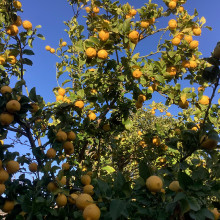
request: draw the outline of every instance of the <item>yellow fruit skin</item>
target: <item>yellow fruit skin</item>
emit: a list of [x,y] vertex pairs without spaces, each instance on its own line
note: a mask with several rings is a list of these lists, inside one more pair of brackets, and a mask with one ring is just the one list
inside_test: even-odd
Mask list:
[[177,24],[176,20],[172,19],[168,22],[169,29],[172,30],[176,29],[177,28]]
[[190,102],[186,101],[184,103],[181,101],[180,100],[178,104],[179,106],[179,107],[183,109],[187,109],[189,105],[189,103]]
[[20,103],[16,100],[11,100],[6,104],[6,108],[9,113],[14,113],[20,111],[21,107]]
[[99,37],[101,41],[107,41],[109,38],[109,32],[102,30],[99,32]]
[[106,59],[108,56],[108,52],[107,51],[102,49],[103,50],[99,50],[98,53],[98,58],[102,59]]
[[32,29],[32,23],[30,21],[26,20],[22,22],[23,27],[25,30],[29,30]]
[[74,141],[76,138],[76,134],[72,131],[68,132],[67,133],[67,140],[72,141]]
[[212,150],[216,148],[218,143],[216,140],[212,139],[208,139],[206,140],[201,143],[201,147],[204,149]]
[[57,203],[58,207],[62,207],[66,205],[67,203],[67,197],[63,194],[59,194],[56,199],[56,205]]
[[19,31],[17,26],[15,25],[11,25],[6,29],[6,33],[11,36],[16,36],[17,35]]
[[95,188],[91,185],[85,185],[83,188],[83,192],[88,194],[93,195],[94,193],[93,189]]
[[101,213],[99,208],[94,204],[87,206],[84,210],[83,212],[83,216],[84,220],[99,220],[100,218]]
[[88,175],[83,175],[81,178],[81,183],[84,185],[90,185],[91,181],[91,177]]
[[8,180],[9,176],[8,172],[2,169],[0,171],[0,183],[3,183]]
[[76,101],[75,104],[75,106],[81,109],[84,107],[84,102],[82,101]]
[[80,210],[84,210],[86,207],[87,206],[92,204],[93,203],[93,199],[92,198],[89,194],[84,194],[84,193],[80,195],[79,195],[77,199],[76,200],[76,204],[77,208],[82,209]]
[[14,21],[14,25],[16,25],[18,27],[22,25],[22,21],[20,16],[17,16],[17,18],[15,22]]
[[12,161],[8,161],[6,165],[6,169],[9,174],[13,174],[17,172],[19,170],[20,166],[18,162],[16,161],[10,160]]
[[21,2],[19,1],[13,1],[13,5],[16,9],[20,9],[22,6]]
[[96,57],[97,54],[95,49],[90,47],[90,48],[87,49],[86,52],[87,57],[92,58]]
[[110,131],[110,125],[109,124],[105,124],[104,126],[103,124],[103,130],[106,131]]
[[11,87],[7,86],[2,86],[0,92],[2,93],[0,94],[12,93],[12,91]]
[[64,176],[62,176],[60,180],[57,176],[56,179],[56,180],[59,184],[63,185],[66,185],[66,177]]
[[15,206],[14,201],[12,201],[6,200],[3,206],[2,210],[7,213],[8,213],[14,209],[14,204]]
[[48,45],[44,47],[46,48],[45,49],[48,51],[52,50],[50,49],[52,48]]
[[150,176],[146,181],[146,185],[149,191],[154,192],[160,192],[163,186],[163,183],[161,179],[157,176]]
[[29,165],[29,170],[32,172],[36,172],[38,167],[37,163],[32,163],[30,164]]
[[48,182],[47,189],[49,192],[53,192],[57,190],[57,187],[55,183],[54,182],[50,182],[49,184]]
[[88,118],[89,116],[90,120],[95,120],[96,118],[96,117],[95,113],[91,112],[90,114],[89,112]]
[[66,92],[64,88],[59,88],[58,90],[58,94],[62,96],[64,96]]
[[69,141],[66,141],[63,145],[63,146],[65,153],[70,154],[72,154],[74,152],[74,148],[73,144]]
[[67,134],[63,131],[58,131],[56,135],[56,140],[59,142],[63,142],[67,140]]
[[132,31],[131,33],[130,31],[129,38],[131,41],[136,43],[136,42],[139,38],[139,33],[136,31]]
[[155,146],[159,146],[161,143],[160,138],[158,137],[153,137],[152,142]]
[[169,186],[169,188],[171,191],[178,192],[180,189],[179,181],[172,181]]
[[168,5],[168,7],[172,10],[176,8],[176,2],[174,1],[170,1]]
[[52,159],[56,157],[56,151],[52,148],[48,149],[48,150],[46,154],[47,158]]
[[203,95],[201,99],[199,101],[200,104],[204,105],[208,105],[210,101],[209,97],[204,95]]
[[142,21],[140,25],[142,28],[148,28],[150,24],[148,21]]
[[133,77],[137,79],[141,77],[142,76],[142,72],[141,71],[137,69],[138,70],[133,71],[132,76],[133,74]]
[[70,165],[67,163],[63,163],[62,165],[62,169],[65,170],[69,170],[70,169]]
[[54,48],[50,48],[50,53],[53,53],[51,54],[55,53],[55,49]]
[[76,204],[76,200],[78,197],[78,195],[74,193],[72,193],[68,198],[68,202],[71,204]]
[[5,192],[6,186],[5,188],[5,184],[0,184],[0,195],[1,195]]

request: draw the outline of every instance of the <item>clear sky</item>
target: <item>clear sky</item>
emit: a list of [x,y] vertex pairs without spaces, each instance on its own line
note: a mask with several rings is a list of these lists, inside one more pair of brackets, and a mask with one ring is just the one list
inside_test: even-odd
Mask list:
[[[56,74],[55,67],[55,63],[60,60],[56,56],[51,54],[44,49],[47,44],[57,49],[60,38],[62,38],[68,42],[68,35],[64,32],[65,26],[62,22],[69,20],[73,14],[72,10],[66,0],[41,0],[35,1],[21,0],[24,12],[19,14],[23,20],[28,20],[32,22],[33,26],[42,25],[42,28],[38,31],[46,37],[45,41],[38,39],[33,43],[35,55],[31,57],[34,63],[32,67],[28,68],[25,76],[29,89],[35,86],[37,87],[37,93],[43,96],[46,101],[54,102],[55,98],[51,90],[56,86],[57,86],[55,74]],[[219,11],[220,5],[220,0],[213,0],[209,1],[205,0],[189,0],[184,6],[190,14],[193,14],[194,9],[197,8],[200,17],[203,16],[207,19],[207,25],[213,27],[213,32],[206,29],[202,29],[202,36],[197,38],[200,44],[199,47],[204,56],[209,56],[218,41],[220,41]],[[132,0],[120,0],[121,5],[128,2],[136,8],[139,8],[149,1],[141,0],[136,1]],[[149,45],[150,50],[154,51],[151,45],[155,45],[153,37],[150,41],[146,41],[144,48]],[[164,6],[162,0],[151,0],[153,2]],[[139,45],[136,50],[144,53],[142,45]],[[163,21],[159,21],[167,25],[168,18]]]

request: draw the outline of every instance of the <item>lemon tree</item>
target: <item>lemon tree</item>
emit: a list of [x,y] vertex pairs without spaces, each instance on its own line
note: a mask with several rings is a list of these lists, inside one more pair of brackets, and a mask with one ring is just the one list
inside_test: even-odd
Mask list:
[[[0,136],[0,208],[5,219],[83,219],[87,220],[148,219],[162,220],[167,219],[219,219],[219,213],[219,145],[220,102],[215,99],[219,86],[220,47],[218,43],[209,57],[203,57],[199,49],[199,36],[203,34],[206,22],[204,17],[199,17],[196,10],[191,15],[184,8],[185,0],[161,0],[157,5],[151,0],[140,8],[134,8],[131,3],[122,4],[118,1],[104,0],[67,0],[75,14],[65,23],[68,41],[61,39],[57,48],[53,48],[47,43],[45,50],[58,57],[61,61],[56,63],[56,77],[58,84],[54,86],[54,102],[48,104],[37,92],[37,88],[30,88],[25,79],[26,67],[32,65],[31,57],[34,53],[33,43],[35,38],[46,39],[39,31],[40,26],[34,27],[31,22],[22,18],[22,3],[17,0],[3,0],[0,4],[1,13],[0,18]],[[155,46],[155,51],[141,55],[137,46],[148,41],[149,36],[160,35]],[[84,9],[86,13],[86,25],[80,24]],[[179,109],[177,117],[169,112],[172,107]],[[154,100],[155,94],[160,95],[164,101],[158,103]],[[168,17],[168,21],[162,28],[161,21]],[[24,154],[16,148],[20,147],[27,148]],[[12,139],[11,144],[5,144],[4,139]],[[16,85],[11,85],[16,78]]]

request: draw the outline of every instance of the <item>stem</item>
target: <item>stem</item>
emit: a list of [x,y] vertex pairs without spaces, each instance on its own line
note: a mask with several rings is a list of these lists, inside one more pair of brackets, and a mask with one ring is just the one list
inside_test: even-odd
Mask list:
[[23,70],[24,72],[23,67],[23,59],[22,55],[23,57],[21,42],[19,38],[17,37],[19,36],[15,36],[15,38],[17,42],[19,47],[20,57],[21,71],[21,80],[23,80]]

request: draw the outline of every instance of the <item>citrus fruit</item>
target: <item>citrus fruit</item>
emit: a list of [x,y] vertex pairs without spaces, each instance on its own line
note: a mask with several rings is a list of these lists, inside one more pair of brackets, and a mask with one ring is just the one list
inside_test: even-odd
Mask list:
[[99,14],[100,9],[96,6],[93,8],[93,12],[97,14],[98,12]]
[[99,33],[99,39],[102,41],[107,41],[109,38],[109,32],[107,31],[101,30]]
[[87,171],[89,172],[85,173],[91,177],[93,174],[93,172],[91,171]]
[[29,105],[33,108],[29,111],[32,113],[36,113],[39,109],[39,108],[38,104],[34,103],[32,103]]
[[137,68],[134,72],[133,70],[132,76],[133,74],[133,77],[137,79],[141,77],[142,76],[142,72],[138,69]]
[[13,1],[13,5],[16,9],[20,9],[22,6],[21,2],[19,1]]
[[153,145],[158,146],[161,144],[161,141],[159,137],[153,137],[152,141]]
[[59,88],[58,90],[58,94],[62,96],[64,96],[66,92],[64,88]]
[[108,52],[106,50],[102,49],[103,50],[99,50],[98,53],[98,58],[102,59],[106,59],[108,56]]
[[170,114],[172,113],[168,112],[165,114],[169,117],[172,115]]
[[1,94],[12,93],[12,91],[11,87],[7,86],[2,86],[0,90]]
[[189,102],[187,101],[184,102],[184,104],[182,100],[180,100],[178,104],[180,108],[185,109],[187,109],[189,105]]
[[47,158],[52,159],[56,157],[56,153],[55,149],[51,148],[49,149],[48,149],[46,154]]
[[66,154],[72,154],[74,152],[74,148],[73,144],[69,141],[66,141],[63,145],[64,150]]
[[7,213],[8,213],[14,209],[14,205],[15,205],[14,201],[6,200],[2,208],[3,211]]
[[90,47],[86,49],[86,53],[87,57],[92,58],[96,57],[97,52],[96,51],[94,48]]
[[22,25],[25,30],[31,30],[32,28],[32,23],[30,21],[26,20],[22,22]]
[[220,213],[219,213],[217,208],[212,209],[210,210],[213,214],[214,216],[214,220],[218,220],[220,216]]
[[96,114],[92,112],[91,111],[88,115],[89,119],[91,120],[95,120],[96,118]]
[[160,178],[160,177],[153,175],[154,176],[150,176],[146,181],[146,185],[149,191],[154,192],[160,192],[163,186],[163,183],[161,179]]
[[208,96],[204,95],[203,95],[199,101],[200,104],[204,105],[208,105],[210,101],[210,98]]
[[185,10],[183,6],[180,6],[179,8],[179,12],[183,12]]
[[194,49],[198,48],[199,44],[199,42],[195,40],[193,40],[190,44],[190,46],[189,44],[190,49]]
[[1,195],[5,192],[6,186],[5,188],[5,184],[0,184],[0,195]]
[[67,140],[72,141],[74,141],[76,138],[76,134],[72,131],[68,132],[67,133]]
[[136,108],[138,109],[142,108],[143,104],[143,102],[138,102],[138,100],[135,104]]
[[190,68],[195,69],[197,66],[197,62],[193,60],[190,60],[189,62]]
[[12,23],[18,27],[22,25],[22,21],[20,16],[17,16],[17,17],[14,23]]
[[76,200],[76,204],[77,208],[81,209],[82,210],[86,208],[87,206],[92,204],[93,202],[93,201],[92,197],[88,194],[82,193],[84,194],[79,195],[77,199]]
[[175,76],[177,71],[176,67],[172,66],[170,67],[168,67],[166,71],[171,75],[169,76]]
[[204,141],[201,143],[201,147],[204,149],[212,150],[216,148],[218,143],[219,142],[213,139],[209,139],[208,137],[208,139]]
[[16,161],[10,160],[12,161],[8,161],[6,165],[6,169],[9,174],[13,174],[17,172],[19,170],[20,166],[18,162]]
[[89,7],[85,7],[86,12],[89,13],[91,10]]
[[142,94],[141,93],[138,97],[138,102],[142,102],[146,101],[146,96]]
[[184,38],[184,33],[181,32],[175,36],[181,40]]
[[180,189],[179,181],[172,181],[169,186],[169,188],[171,191],[178,192]]
[[69,203],[71,204],[75,204],[76,202],[77,197],[78,199],[78,195],[75,193],[74,193],[70,194],[70,196],[68,198]]
[[85,208],[83,212],[83,216],[84,220],[99,220],[100,218],[101,213],[99,207],[97,205],[93,204],[89,205]]
[[132,17],[136,15],[137,13],[138,12],[134,9],[131,9],[129,12],[129,13]]
[[48,51],[52,50],[50,49],[52,48],[48,45],[44,47],[46,48],[45,49]]
[[62,48],[63,47],[67,45],[67,42],[63,41],[61,44]]
[[170,1],[168,5],[168,7],[172,10],[176,8],[176,2],[174,1]]
[[205,88],[203,86],[201,86],[199,87],[198,88],[199,93],[201,91],[205,91]]
[[14,115],[11,114],[6,112],[4,112],[0,114],[0,121],[1,125],[6,126],[11,124],[14,120]]
[[15,56],[11,55],[8,57],[8,62],[13,65],[16,64],[17,60]]
[[56,96],[56,102],[63,101],[64,99],[65,98],[61,95],[57,95],[59,96]]
[[54,48],[50,48],[50,53],[53,53],[51,54],[55,53],[55,49]]
[[176,29],[177,27],[177,21],[173,19],[171,19],[168,23],[169,29],[172,30]]
[[9,113],[14,113],[20,111],[21,107],[20,103],[16,100],[10,100],[8,103],[7,101],[6,108]]
[[148,28],[150,24],[149,21],[141,21],[140,26],[143,28]]
[[30,163],[29,166],[29,170],[32,172],[36,172],[38,167],[38,164],[33,162],[34,163]]
[[69,163],[63,163],[62,165],[62,169],[65,170],[69,170],[70,168],[70,167]]
[[5,63],[5,58],[2,56],[0,56],[0,65],[4,65]]
[[17,35],[19,31],[17,26],[15,25],[11,25],[6,29],[6,33],[11,36],[16,36]]
[[90,185],[91,181],[91,177],[88,175],[83,175],[81,178],[81,183],[84,185]]
[[172,43],[174,46],[178,46],[179,45],[181,41],[179,37],[175,37],[172,39]]
[[129,38],[132,42],[136,42],[139,38],[139,33],[137,31],[133,31],[129,33]]
[[190,68],[190,62],[187,60],[183,60],[181,66],[182,64],[182,67],[186,68]]
[[148,21],[150,25],[151,25],[155,23],[155,18],[153,17],[154,18],[150,18]]
[[189,43],[190,43],[194,40],[193,39],[191,35],[185,35],[184,38],[184,40],[188,42]]
[[200,36],[202,31],[201,32],[201,28],[199,27],[194,27],[193,30],[193,34],[196,36]]
[[0,171],[0,183],[3,183],[8,180],[9,176],[8,172],[2,169]]
[[83,188],[83,192],[87,194],[93,195],[94,193],[93,189],[95,188],[91,185],[85,185]]
[[60,130],[59,130],[56,135],[56,140],[59,142],[63,142],[67,140],[67,135],[64,131]]
[[60,184],[62,185],[66,185],[66,177],[64,176],[62,176],[60,180],[60,178],[56,177],[56,181]]
[[49,182],[47,186],[47,189],[49,192],[53,192],[57,190],[58,189],[55,183],[53,182]]
[[56,204],[59,206],[57,207],[62,207],[66,205],[67,203],[67,197],[63,194],[58,194],[57,198],[56,199]]

